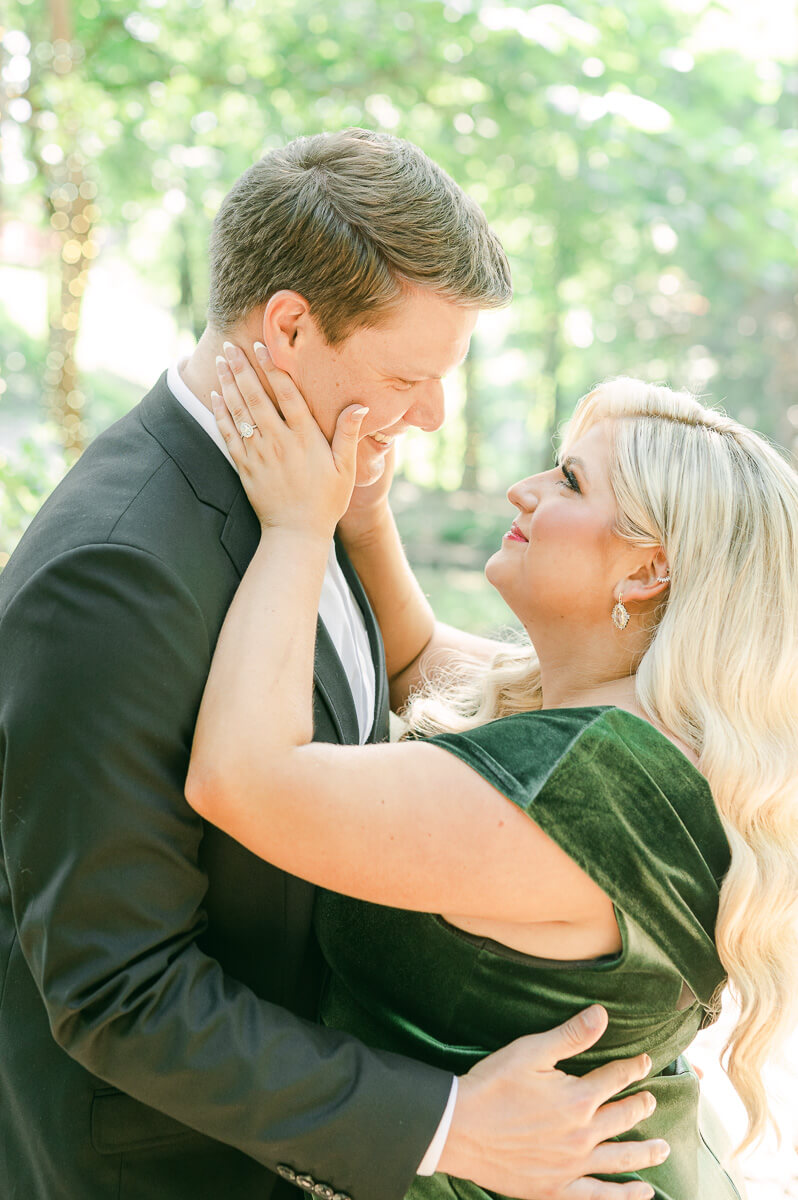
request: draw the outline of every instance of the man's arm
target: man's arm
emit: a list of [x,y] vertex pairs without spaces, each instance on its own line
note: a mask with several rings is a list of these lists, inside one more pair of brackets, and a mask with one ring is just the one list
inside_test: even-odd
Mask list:
[[210,656],[209,636],[195,601],[170,571],[154,557],[126,546],[103,545],[69,552],[40,571],[12,601],[0,625],[0,726],[4,748],[2,838],[21,946],[44,1002],[56,1041],[87,1069],[145,1103],[216,1139],[237,1147],[272,1169],[282,1163],[363,1200],[399,1198],[409,1185],[446,1105],[452,1076],[418,1063],[371,1051],[339,1032],[315,1027],[264,1001],[229,977],[195,943],[204,926],[203,902],[207,881],[197,862],[203,826],[181,795],[195,719]]

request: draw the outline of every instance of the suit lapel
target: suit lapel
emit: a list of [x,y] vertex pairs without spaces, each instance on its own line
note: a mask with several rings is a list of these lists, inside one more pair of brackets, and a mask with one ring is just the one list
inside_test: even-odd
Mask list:
[[[172,394],[167,386],[165,372],[140,406],[141,421],[180,468],[199,500],[216,508],[226,516],[220,540],[239,577],[243,575],[257,547],[260,536],[260,525],[237,474],[206,433]],[[315,690],[327,709],[338,740],[343,743],[357,743],[359,739],[357,716],[345,672],[327,630],[319,618],[317,625],[314,673]]]
[[337,534],[335,540],[336,555],[345,577],[363,615],[368,637],[375,674],[375,702],[372,729],[368,742],[378,742],[387,740],[389,715],[389,694],[383,641],[375,615],[361,582]]
[[333,719],[339,741],[344,744],[358,744],[360,739],[359,723],[354,701],[344,667],[323,621],[319,618],[317,622],[314,667],[314,678],[317,690],[324,699]]

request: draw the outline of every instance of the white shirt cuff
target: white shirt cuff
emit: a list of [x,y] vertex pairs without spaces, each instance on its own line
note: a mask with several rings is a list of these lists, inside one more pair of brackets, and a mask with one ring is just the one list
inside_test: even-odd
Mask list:
[[417,1170],[417,1174],[423,1176],[431,1176],[436,1172],[450,1129],[453,1117],[458,1091],[458,1078],[454,1076],[448,1101],[437,1130]]

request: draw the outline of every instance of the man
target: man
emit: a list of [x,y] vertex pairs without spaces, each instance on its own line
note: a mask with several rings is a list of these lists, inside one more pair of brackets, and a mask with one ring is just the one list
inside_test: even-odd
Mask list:
[[[270,342],[294,367],[298,382],[326,431],[352,399],[367,398],[371,411],[361,444],[359,483],[378,479],[391,438],[409,425],[437,429],[443,417],[440,378],[463,358],[478,310],[510,300],[505,255],[477,207],[416,148],[389,137],[354,131],[296,141],[251,167],[228,195],[213,227],[209,326],[189,360],[170,369],[138,407],[98,438],[43,507],[0,578],[0,729],[2,869],[0,876],[0,1192],[5,1200],[246,1200],[297,1194],[286,1181],[320,1197],[399,1200],[417,1171],[433,1172],[445,1147],[447,1170],[522,1197],[579,1196],[568,1186],[584,1173],[642,1168],[653,1161],[648,1143],[592,1150],[645,1116],[645,1095],[603,1103],[645,1073],[638,1062],[604,1068],[590,1081],[563,1080],[553,1063],[592,1044],[603,1028],[586,1019],[493,1055],[462,1089],[444,1072],[363,1046],[312,1024],[320,977],[310,930],[313,889],[262,862],[195,817],[182,795],[195,718],[211,654],[227,607],[258,540],[259,526],[222,446],[208,405],[219,355],[228,336],[248,349],[268,320]],[[342,551],[331,553],[318,624],[314,735],[329,742],[380,740],[387,734],[387,684],[379,634],[359,581]],[[631,1183],[600,1194],[636,1200],[650,1190]]]

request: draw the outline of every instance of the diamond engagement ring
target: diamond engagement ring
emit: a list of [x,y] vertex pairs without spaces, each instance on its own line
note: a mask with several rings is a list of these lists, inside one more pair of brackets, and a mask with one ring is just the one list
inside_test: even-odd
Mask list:
[[245,421],[240,423],[239,428],[239,433],[243,439],[248,439],[252,437],[258,426]]

